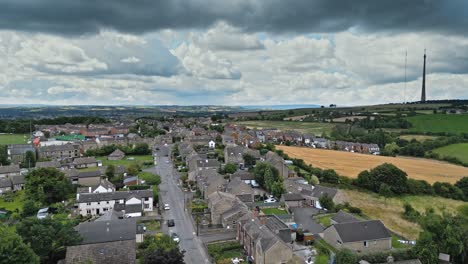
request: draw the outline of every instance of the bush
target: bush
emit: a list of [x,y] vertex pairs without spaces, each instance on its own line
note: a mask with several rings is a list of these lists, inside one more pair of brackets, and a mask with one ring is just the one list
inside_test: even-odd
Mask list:
[[403,218],[408,220],[409,221],[413,222],[417,222],[421,216],[421,214],[412,207],[409,203],[405,203],[404,206]]
[[362,210],[360,208],[351,206],[348,206],[348,209],[350,213],[357,214],[361,215],[362,214]]

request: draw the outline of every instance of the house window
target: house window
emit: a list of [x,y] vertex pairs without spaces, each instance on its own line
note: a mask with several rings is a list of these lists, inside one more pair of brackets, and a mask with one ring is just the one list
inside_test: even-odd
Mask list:
[[145,201],[149,201],[149,198],[147,197],[145,197]]
[[108,211],[108,208],[103,208],[103,211]]
[[89,203],[88,201],[87,205],[91,205],[90,201]]
[[368,241],[364,241],[364,247],[368,247]]
[[109,201],[107,201],[106,204],[109,204]]
[[98,205],[100,205],[100,202],[97,202]]
[[91,210],[88,209],[87,212],[87,214],[91,214]]
[[149,209],[149,204],[144,204],[144,208],[146,209]]

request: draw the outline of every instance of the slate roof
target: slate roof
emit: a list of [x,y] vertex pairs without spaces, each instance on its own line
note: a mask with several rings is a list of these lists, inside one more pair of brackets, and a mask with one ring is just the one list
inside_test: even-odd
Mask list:
[[335,228],[337,232],[343,243],[353,242],[391,238],[391,236],[388,230],[380,220],[371,220],[367,221],[353,222],[346,223],[336,224],[328,228]]
[[43,162],[37,162],[35,167],[38,168],[60,168],[61,166],[60,162],[58,161],[47,161]]
[[205,160],[198,160],[197,163],[197,167],[202,168],[206,168],[219,167],[220,165],[219,161],[215,159],[209,159]]
[[28,151],[32,151],[35,155],[35,150],[33,146],[32,145],[24,144],[12,144],[14,145],[9,145],[8,148],[11,156],[12,155],[22,155],[26,153]]
[[91,244],[109,242],[117,241],[132,240],[136,239],[136,220],[132,218],[123,219],[112,221],[106,221],[84,222],[79,224],[75,229],[79,233],[82,238],[82,242],[79,244]]
[[20,171],[19,165],[9,165],[7,166],[0,166],[0,174],[15,173],[19,173]]
[[3,188],[12,187],[12,184],[10,179],[8,178],[0,178],[0,188]]
[[234,177],[238,177],[242,180],[254,180],[255,178],[255,176],[251,173],[247,171],[240,171],[242,170],[238,171],[231,175]]
[[12,176],[10,177],[13,185],[24,184],[25,182],[24,176],[23,175],[20,175],[16,176]]
[[360,221],[361,220],[357,218],[351,214],[346,212],[342,210],[339,211],[339,212],[334,215],[331,219],[337,223],[341,223],[354,222]]
[[301,201],[306,199],[301,195],[302,194],[297,193],[285,193],[287,194],[283,194],[284,201]]
[[124,157],[125,155],[125,153],[119,149],[116,149],[116,150],[112,152],[112,153],[107,156],[109,157]]
[[313,188],[311,196],[319,198],[326,194],[327,195],[331,198],[333,199],[337,193],[338,191],[338,190],[334,188],[326,187],[318,185],[315,185],[314,190]]
[[141,213],[143,211],[142,206],[141,204],[131,204],[129,205],[125,205],[125,214],[132,213],[136,213],[140,212]]
[[131,196],[134,195],[141,198],[150,197],[153,195],[152,190],[138,190],[134,191],[121,191],[106,193],[87,193],[81,194],[79,195],[79,199],[77,199],[77,202],[82,203],[92,202],[105,201],[115,200],[126,199]]
[[96,170],[92,171],[87,171],[81,172],[83,171],[78,171],[78,178],[85,178],[96,177],[100,177],[101,175],[101,171],[99,170]]
[[93,163],[97,163],[97,161],[95,157],[85,157],[81,158],[76,158],[73,160],[73,164],[76,165],[88,164]]

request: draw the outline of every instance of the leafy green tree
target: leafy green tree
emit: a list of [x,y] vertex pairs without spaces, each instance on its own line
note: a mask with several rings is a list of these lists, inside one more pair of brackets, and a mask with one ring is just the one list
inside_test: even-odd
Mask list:
[[324,170],[322,173],[321,181],[324,182],[328,183],[337,184],[339,183],[339,175],[335,172],[337,171],[330,169],[326,169],[328,170]]
[[227,163],[224,168],[224,172],[230,174],[235,173],[237,170],[237,165],[233,163]]
[[343,249],[339,251],[338,251],[335,258],[335,263],[338,264],[356,264],[358,260],[356,254],[354,254],[351,250],[347,249]]
[[109,165],[108,165],[106,169],[105,174],[109,179],[113,178],[115,174],[115,166],[111,164]]
[[260,162],[258,163],[257,163],[253,171],[254,177],[255,177],[255,181],[261,186],[263,187],[265,183],[264,178],[265,173],[265,169],[270,165],[264,162]]
[[38,201],[46,205],[66,200],[69,195],[73,194],[73,187],[71,181],[61,172],[54,168],[40,168],[34,170],[27,174],[25,178],[26,182],[25,186],[27,197],[32,200]]
[[456,182],[455,185],[457,187],[463,192],[466,198],[468,198],[468,177],[463,177],[463,178]]
[[9,165],[10,163],[10,161],[8,159],[7,150],[7,146],[5,145],[0,145],[0,165],[4,165],[2,166]]
[[29,199],[26,199],[24,203],[23,202],[23,207],[22,216],[25,217],[35,215],[40,208],[40,203],[37,201]]
[[389,185],[382,183],[380,186],[379,191],[379,195],[384,197],[386,202],[386,199],[394,195]]
[[42,263],[56,263],[58,256],[64,252],[67,246],[75,245],[81,241],[78,233],[74,229],[74,223],[66,219],[53,218],[39,219],[32,217],[34,218],[24,218],[17,226],[17,231],[25,243],[29,244],[32,249],[40,258]]
[[177,241],[176,243],[171,237],[162,234],[158,234],[153,236],[146,236],[143,242],[139,246],[139,252],[141,263],[146,264],[181,264],[185,263],[183,259],[184,257],[184,251],[180,251]]
[[406,193],[408,191],[407,178],[407,174],[392,164],[386,163],[376,167],[368,172],[364,171],[359,174],[356,183],[359,186],[371,190],[375,192],[379,192],[381,184],[385,184],[388,185],[393,193],[398,194]]
[[139,143],[137,144],[136,144],[133,150],[133,153],[137,155],[146,155],[151,154],[151,151],[147,143]]
[[285,189],[283,185],[282,181],[277,181],[273,183],[271,187],[271,192],[273,196],[277,197],[281,197],[282,194],[285,193]]
[[245,166],[249,167],[255,165],[256,161],[255,157],[247,153],[246,153],[242,155],[244,156],[243,157]]
[[22,161],[21,166],[24,168],[34,168],[36,163],[36,157],[35,153],[31,151],[27,151],[25,154],[24,160]]
[[139,165],[137,163],[133,163],[127,167],[127,173],[130,175],[135,176],[139,173],[140,169]]
[[314,175],[313,174],[310,178],[310,179],[309,183],[313,185],[317,185],[321,183],[320,182],[318,177]]
[[438,252],[437,247],[433,240],[433,238],[431,234],[426,232],[422,232],[424,233],[421,233],[419,238],[413,250],[418,258],[423,264],[427,264],[438,263]]
[[39,258],[30,247],[24,243],[20,236],[10,229],[0,225],[0,263],[33,264],[39,263]]
[[319,198],[319,202],[322,208],[326,208],[327,210],[332,211],[334,210],[335,205],[332,198],[326,194],[324,195],[323,195]]

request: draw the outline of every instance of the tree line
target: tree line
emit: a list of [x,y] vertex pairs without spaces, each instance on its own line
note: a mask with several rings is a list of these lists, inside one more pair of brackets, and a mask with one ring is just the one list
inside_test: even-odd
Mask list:
[[0,133],[29,133],[31,129],[34,130],[36,125],[59,125],[68,123],[73,124],[84,124],[88,125],[90,124],[107,123],[111,122],[109,120],[101,117],[93,116],[61,116],[61,117],[41,119],[30,120],[24,119],[16,119],[12,120],[6,119],[0,120]]

